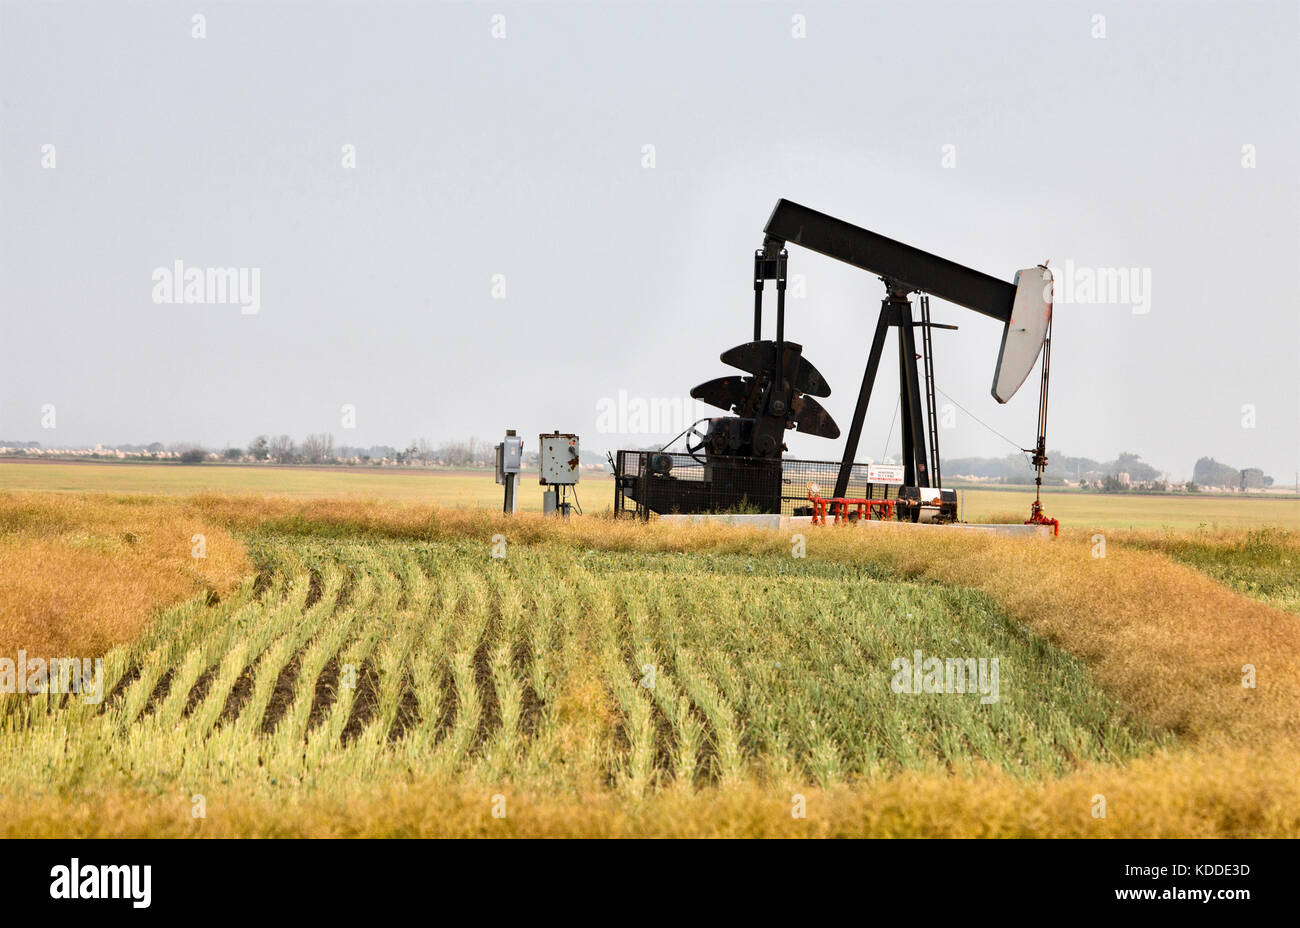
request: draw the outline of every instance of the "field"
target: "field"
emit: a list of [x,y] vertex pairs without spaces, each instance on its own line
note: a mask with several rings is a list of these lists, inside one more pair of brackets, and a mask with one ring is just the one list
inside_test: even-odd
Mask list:
[[[1300,545],[1289,500],[1160,498],[1127,523],[1118,497],[1052,498],[1082,508],[1054,542],[949,534],[817,528],[802,539],[728,527],[641,525],[601,517],[605,493],[589,490],[588,515],[563,524],[527,514],[509,520],[491,511],[499,488],[482,476],[22,463],[0,466],[0,656],[104,656],[101,697],[0,694],[0,835],[1300,835]],[[965,692],[900,692],[898,660],[920,653],[973,671]],[[990,493],[989,511],[1019,510],[1020,494]],[[973,673],[996,658],[996,676]]]
[[[167,464],[67,463],[0,461],[0,491],[17,490],[182,495],[200,493],[257,494],[305,498],[337,497],[421,503],[450,508],[499,508],[503,494],[490,473],[417,469],[306,468],[229,465],[184,466]],[[1050,489],[1045,494],[1049,513],[1073,528],[1192,529],[1273,526],[1300,530],[1300,498],[1275,495],[1246,496],[1202,494],[1156,495],[1090,493]],[[1032,488],[978,488],[960,488],[965,521],[1023,521],[1034,497]],[[591,513],[601,513],[612,505],[613,485],[607,476],[584,473],[578,488],[581,504]],[[520,496],[521,511],[541,511],[541,493],[535,482],[524,480]]]

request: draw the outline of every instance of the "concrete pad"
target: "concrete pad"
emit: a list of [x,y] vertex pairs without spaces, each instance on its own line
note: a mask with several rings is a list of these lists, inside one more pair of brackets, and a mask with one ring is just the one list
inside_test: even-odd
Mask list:
[[1051,526],[1015,524],[974,524],[968,523],[932,524],[879,520],[866,520],[846,525],[835,526],[831,521],[825,526],[812,526],[812,516],[790,516],[770,514],[677,514],[658,516],[659,520],[671,523],[724,524],[778,531],[812,528],[829,530],[858,528],[875,529],[883,528],[926,531],[984,532],[1008,536],[1052,538]]
[[661,515],[658,520],[671,523],[709,523],[734,525],[772,530],[782,529],[782,516],[775,514],[730,514],[724,513],[706,514],[679,514]]

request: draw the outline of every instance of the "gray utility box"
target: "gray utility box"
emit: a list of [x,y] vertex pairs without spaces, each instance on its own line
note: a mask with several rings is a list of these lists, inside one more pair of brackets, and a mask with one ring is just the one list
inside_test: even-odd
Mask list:
[[523,449],[523,438],[507,435],[503,442],[496,445],[496,483],[504,484],[506,475],[517,475],[521,472]]
[[579,440],[576,434],[555,432],[548,434],[544,433],[540,435],[539,468],[541,485],[575,485],[579,480]]

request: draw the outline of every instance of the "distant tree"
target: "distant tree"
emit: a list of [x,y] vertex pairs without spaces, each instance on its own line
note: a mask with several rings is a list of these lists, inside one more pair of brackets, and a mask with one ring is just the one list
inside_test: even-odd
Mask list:
[[206,452],[199,448],[192,448],[182,452],[180,456],[180,462],[184,464],[195,464],[202,463],[206,458]]
[[1273,478],[1266,476],[1260,468],[1246,468],[1241,471],[1241,479],[1243,488],[1248,489],[1260,489],[1268,487],[1273,484]]
[[146,451],[155,455],[165,450],[165,448],[163,444],[159,442],[152,442],[146,447]]
[[1116,476],[1107,474],[1102,481],[1102,491],[1110,493],[1125,491],[1126,487],[1119,480]]
[[236,448],[226,448],[223,453],[223,458],[232,461],[238,461],[243,455],[242,449]]
[[467,446],[462,442],[445,442],[439,448],[437,454],[440,459],[450,466],[463,466],[469,463]]
[[332,434],[321,433],[307,435],[302,447],[302,455],[308,463],[317,464],[328,463],[334,459],[333,440]]
[[1185,489],[1189,492],[1196,493],[1194,492],[1199,492],[1199,486],[1193,481],[1188,481],[1185,485]]
[[1128,473],[1132,482],[1150,482],[1159,478],[1159,471],[1153,466],[1141,461],[1140,455],[1128,452],[1122,452],[1113,463],[1107,466],[1107,470],[1112,474]]
[[293,462],[296,456],[296,444],[289,435],[281,435],[269,440],[269,455],[277,462],[283,464]]
[[415,451],[415,455],[422,463],[427,465],[434,455],[434,448],[428,439],[422,438],[418,438],[411,444]]
[[1237,469],[1221,463],[1209,457],[1202,457],[1196,461],[1193,473],[1193,480],[1202,487],[1236,487],[1240,485],[1241,473]]
[[258,435],[249,446],[249,454],[255,460],[262,461],[267,460],[270,455],[269,441],[267,435]]

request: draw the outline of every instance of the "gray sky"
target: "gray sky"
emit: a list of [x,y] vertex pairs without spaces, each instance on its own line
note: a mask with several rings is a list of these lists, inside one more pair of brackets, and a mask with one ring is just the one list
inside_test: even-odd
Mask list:
[[[1300,305],[1295,288],[1300,242],[1300,22],[1296,3],[521,4],[0,3],[0,437],[63,444],[194,440],[243,446],[256,433],[329,431],[349,446],[559,429],[582,433],[585,449],[646,444],[651,438],[597,433],[600,398],[682,398],[694,384],[727,373],[717,354],[751,337],[751,256],[775,200],[786,197],[1008,280],[1019,267],[1134,268],[1149,273],[1148,307],[1057,301],[1049,446],[1104,458],[1129,449],[1182,477],[1202,453],[1291,482],[1300,458]],[[834,388],[825,404],[846,430],[883,288],[872,276],[792,246],[790,273],[803,275],[807,295],[789,303],[787,330]],[[1037,376],[1004,408],[988,396],[1000,325],[936,300],[933,317],[962,329],[935,333],[937,385],[994,428],[1028,447],[1034,436]],[[156,304],[153,270],[181,260],[186,267],[246,267],[260,272],[260,306]],[[945,457],[1007,453],[1007,444],[960,412],[940,437]],[[858,457],[880,458],[895,401],[891,344]],[[792,454],[837,458],[842,443],[792,435]],[[342,405],[355,405],[356,429],[341,428]],[[42,429],[43,405],[55,405],[57,428]],[[206,38],[192,37],[194,13],[206,15]],[[505,38],[493,38],[493,15],[504,15]],[[355,146],[355,168],[343,167],[343,146]]]

